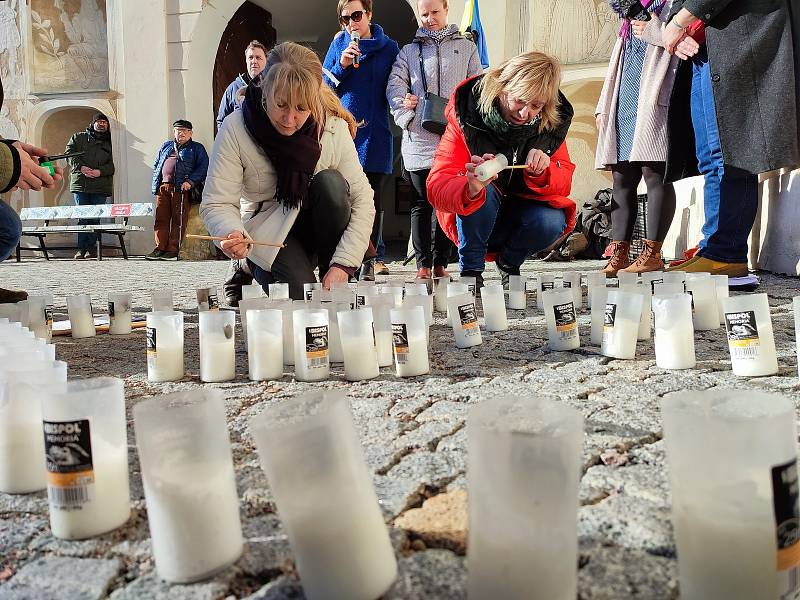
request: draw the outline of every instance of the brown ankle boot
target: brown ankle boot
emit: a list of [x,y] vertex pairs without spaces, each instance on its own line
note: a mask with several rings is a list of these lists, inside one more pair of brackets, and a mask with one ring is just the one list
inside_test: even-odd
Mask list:
[[642,240],[643,246],[640,254],[633,264],[626,268],[620,269],[621,271],[633,273],[641,273],[662,270],[664,267],[664,263],[661,257],[661,249],[663,243],[652,240]]
[[614,241],[610,244],[611,256],[607,264],[603,270],[607,277],[616,277],[618,271],[627,267],[630,265],[629,254],[630,242],[624,241]]

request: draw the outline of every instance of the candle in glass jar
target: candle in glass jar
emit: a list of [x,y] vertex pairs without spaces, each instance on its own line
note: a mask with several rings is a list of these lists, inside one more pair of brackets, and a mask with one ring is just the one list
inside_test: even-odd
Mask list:
[[345,371],[345,378],[349,381],[358,381],[372,379],[379,375],[379,369],[375,344],[373,314],[370,306],[356,310],[339,311],[337,315],[341,338]]
[[572,290],[568,289],[553,289],[543,292],[543,303],[548,332],[548,342],[551,349],[557,351],[565,351],[580,348],[580,341]]
[[125,335],[131,333],[131,294],[125,293],[109,293],[108,298],[109,330],[109,334],[116,335]]
[[428,351],[427,328],[424,321],[424,312],[421,306],[416,306],[412,308],[392,309],[391,314],[393,341],[393,346],[396,368],[397,377],[411,377],[425,374],[430,372]]
[[282,311],[274,309],[262,309],[260,310],[250,310],[248,317],[248,332],[247,339],[249,378],[254,381],[258,381],[280,379],[283,375],[283,332]]
[[504,331],[508,329],[507,315],[506,311],[504,290],[501,284],[486,284],[481,290],[482,307],[484,315],[485,327],[489,332]]
[[82,338],[91,337],[96,335],[90,296],[85,294],[67,297],[67,305],[71,328],[71,334],[73,338]]
[[683,293],[666,296],[653,296],[652,301],[652,306],[654,321],[654,345],[657,366],[666,369],[687,369],[694,368],[696,364],[694,341],[694,333],[691,310],[691,298],[688,294]]
[[207,311],[199,313],[200,369],[200,379],[204,382],[220,382],[233,380],[235,376],[235,311],[223,311],[215,312]]
[[304,381],[308,382],[326,380],[330,374],[329,351],[329,311],[324,309],[302,309],[295,312],[293,316],[295,362],[295,373],[297,381]]
[[150,312],[146,316],[146,348],[148,381],[154,382],[175,381],[182,379],[184,375],[184,346],[183,313],[179,311]]

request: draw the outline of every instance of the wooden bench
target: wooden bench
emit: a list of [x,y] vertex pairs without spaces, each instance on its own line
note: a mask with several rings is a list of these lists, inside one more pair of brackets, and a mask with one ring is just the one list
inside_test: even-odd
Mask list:
[[[131,231],[144,231],[144,227],[127,224],[130,217],[145,217],[154,215],[154,205],[150,203],[127,203],[125,204],[114,204],[70,206],[37,207],[23,208],[20,213],[20,218],[23,224],[22,236],[37,237],[40,248],[23,248],[18,242],[15,259],[20,263],[22,250],[43,253],[46,260],[50,259],[49,252],[56,250],[69,250],[76,249],[78,245],[64,246],[47,246],[45,240],[47,234],[61,234],[94,233],[98,234],[96,244],[97,260],[102,260],[102,249],[121,249],[124,258],[129,259],[124,241],[124,235]],[[70,219],[98,220],[97,224],[52,225],[50,221],[61,221]],[[102,244],[102,234],[116,235],[119,241],[119,245]],[[99,219],[117,219],[112,223],[100,223]],[[25,225],[33,221],[42,221],[41,225]]]

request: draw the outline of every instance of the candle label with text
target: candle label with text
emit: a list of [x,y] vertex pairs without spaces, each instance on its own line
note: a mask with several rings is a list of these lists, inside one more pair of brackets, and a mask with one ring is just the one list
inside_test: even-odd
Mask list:
[[461,325],[466,337],[476,336],[480,334],[474,302],[469,304],[458,306],[458,311]]
[[742,311],[744,312],[728,313],[725,314],[725,321],[729,346],[732,358],[741,359],[754,359],[759,355],[760,343],[758,329],[754,311]]
[[45,308],[45,318],[47,325],[48,331],[52,332],[53,320],[53,308],[49,306]]
[[541,290],[543,291],[550,290],[554,289],[554,282],[541,282]]
[[48,498],[53,507],[62,510],[81,510],[84,505],[92,501],[95,493],[94,486],[95,481],[94,474],[90,426],[90,420],[84,419],[64,422],[43,421],[43,426],[46,460]]
[[794,598],[797,591],[800,587],[800,506],[798,502],[800,498],[800,488],[798,484],[798,473],[797,458],[784,464],[775,466],[771,470],[771,474],[773,494],[773,502],[776,530],[777,560],[777,568],[779,580],[779,598],[784,599]]
[[156,343],[157,332],[156,328],[152,327],[146,327],[146,354],[148,359],[148,363],[151,359],[154,360],[157,356],[157,341]]
[[562,288],[566,288],[571,289],[572,285],[572,282],[567,280],[563,280],[562,283]]
[[210,293],[208,296],[208,311],[219,311],[219,302],[216,293]]
[[663,279],[654,279],[650,281],[651,289],[651,293],[655,295],[655,287],[657,284],[661,284],[663,283]]
[[689,294],[691,299],[691,310],[693,316],[696,312],[694,299],[693,295],[693,291],[687,289],[686,288],[685,293]]
[[310,302],[312,299],[313,293],[313,289],[307,289],[305,293],[305,300],[306,302]]
[[356,295],[356,301],[355,305],[358,309],[365,306],[365,296],[363,295]]
[[307,365],[309,369],[326,367],[329,363],[328,356],[328,341],[329,337],[327,325],[306,328],[306,344],[305,342],[306,351]]
[[405,364],[408,362],[409,348],[409,343],[407,330],[407,326],[404,322],[400,324],[392,324],[393,344],[395,354],[398,364]]
[[109,320],[114,319],[115,315],[115,305],[114,301],[108,301],[108,308]]
[[606,304],[604,315],[604,331],[609,331],[614,328],[617,306],[616,304]]
[[577,336],[577,321],[573,302],[553,306],[556,329],[559,334],[559,339],[564,340],[571,339]]

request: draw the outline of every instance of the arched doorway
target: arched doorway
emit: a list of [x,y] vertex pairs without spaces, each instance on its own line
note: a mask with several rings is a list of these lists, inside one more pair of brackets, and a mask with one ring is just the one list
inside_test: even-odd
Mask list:
[[247,0],[238,9],[228,23],[221,37],[214,65],[213,80],[213,100],[212,111],[215,119],[222,98],[227,87],[238,75],[244,71],[244,53],[251,40],[258,40],[269,49],[274,46],[276,39],[276,31],[272,25],[272,15],[265,9]]

